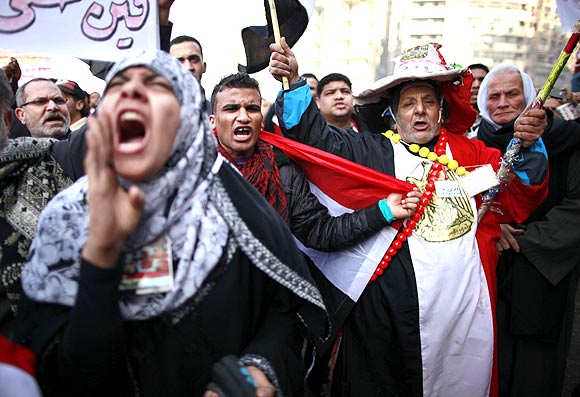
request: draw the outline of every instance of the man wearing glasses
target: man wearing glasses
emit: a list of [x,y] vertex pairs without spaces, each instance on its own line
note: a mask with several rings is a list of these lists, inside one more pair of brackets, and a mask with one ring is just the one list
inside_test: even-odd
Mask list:
[[67,102],[61,91],[55,83],[51,80],[43,78],[34,78],[23,85],[16,91],[16,102],[17,106],[15,113],[17,117],[28,129],[32,137],[37,138],[48,138],[63,139],[69,134],[70,120],[70,116],[66,104]]
[[[52,142],[47,139],[22,138],[16,139],[8,139],[11,125],[14,121],[12,107],[14,96],[6,74],[0,68],[0,337],[12,338],[13,321],[22,292],[20,280],[21,271],[28,258],[28,252],[40,213],[52,197],[72,183],[61,167],[51,155]],[[27,104],[21,100],[22,105],[19,111],[29,113],[36,111],[41,119],[49,112],[42,108],[54,106],[53,99],[59,102],[60,91],[46,93],[42,93],[31,90],[36,84],[31,83],[25,91],[34,93],[28,101],[36,99],[39,105]],[[1,373],[0,395],[4,395],[4,388],[17,384],[9,381],[7,386]],[[41,105],[43,95],[53,98]],[[66,105],[58,106],[66,109]]]

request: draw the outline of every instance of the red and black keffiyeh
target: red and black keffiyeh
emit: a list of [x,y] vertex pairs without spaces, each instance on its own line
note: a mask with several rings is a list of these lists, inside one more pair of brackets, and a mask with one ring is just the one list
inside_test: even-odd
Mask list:
[[218,145],[220,153],[239,169],[245,179],[251,183],[267,200],[271,205],[287,223],[289,222],[287,200],[281,180],[279,170],[275,160],[274,152],[271,146],[263,141],[259,140],[256,145],[254,153],[243,165],[238,165],[231,155],[224,149],[222,145]]

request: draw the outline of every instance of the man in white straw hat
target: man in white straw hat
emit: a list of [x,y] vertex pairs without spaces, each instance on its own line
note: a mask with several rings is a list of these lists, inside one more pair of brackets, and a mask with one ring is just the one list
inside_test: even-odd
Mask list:
[[383,134],[364,133],[356,135],[334,133],[327,125],[313,101],[307,85],[299,76],[296,58],[283,39],[280,44],[273,44],[269,70],[276,79],[288,78],[291,88],[280,93],[276,101],[277,113],[283,133],[287,136],[417,185],[423,193],[421,207],[397,229],[388,227],[380,231],[385,240],[378,255],[372,250],[361,255],[374,259],[373,269],[351,269],[342,262],[339,271],[351,279],[365,274],[367,280],[342,327],[342,338],[335,367],[332,388],[334,396],[485,396],[498,394],[494,373],[494,329],[493,314],[495,298],[494,269],[497,258],[494,245],[500,235],[499,222],[508,219],[516,221],[525,219],[546,194],[547,157],[540,137],[546,121],[528,114],[520,118],[515,136],[523,141],[522,159],[512,168],[517,177],[496,196],[501,211],[490,211],[479,223],[476,212],[481,204],[481,193],[496,184],[495,172],[500,162],[500,152],[462,135],[473,122],[474,114],[468,105],[471,74],[467,70],[454,68],[446,64],[435,44],[411,48],[398,59],[394,74],[378,81],[355,97],[359,105],[387,101],[398,133],[389,130]]

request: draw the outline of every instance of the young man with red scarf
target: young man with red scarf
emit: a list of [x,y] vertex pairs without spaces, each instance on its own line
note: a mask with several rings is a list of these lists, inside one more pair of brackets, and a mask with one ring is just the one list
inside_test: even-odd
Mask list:
[[260,192],[277,211],[288,224],[288,209],[287,202],[272,148],[267,144],[259,139],[263,117],[261,111],[261,95],[257,81],[244,73],[237,73],[225,77],[215,86],[211,97],[212,113],[209,117],[211,126],[216,134],[219,142],[219,150],[222,155],[229,160],[256,189]]
[[[380,230],[396,219],[404,218],[416,208],[419,195],[418,191],[409,192],[404,202],[401,194],[391,194],[386,198],[367,207],[341,216],[332,216],[326,208],[311,191],[309,183],[303,171],[279,150],[274,150],[271,145],[260,138],[271,140],[263,136],[269,134],[261,130],[262,121],[261,98],[258,82],[245,73],[237,73],[223,78],[215,87],[212,96],[213,114],[209,117],[211,125],[219,140],[219,150],[270,203],[287,222],[296,238],[305,246],[323,251],[330,251],[342,249],[364,239]],[[323,373],[321,379],[310,377],[306,383],[315,395],[325,382]],[[315,267],[311,266],[315,281],[325,283],[324,278]],[[305,357],[310,368],[313,357],[309,351]],[[325,365],[316,360],[316,368],[324,368]]]

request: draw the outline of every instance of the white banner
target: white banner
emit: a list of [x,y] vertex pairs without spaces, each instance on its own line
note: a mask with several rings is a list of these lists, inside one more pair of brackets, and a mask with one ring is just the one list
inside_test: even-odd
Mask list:
[[10,51],[19,52],[53,53],[73,56],[79,58],[114,61],[124,58],[147,48],[159,48],[157,0],[2,0],[0,4],[0,48]]
[[557,10],[562,27],[562,33],[566,33],[571,31],[572,27],[580,20],[580,0],[556,0]]

